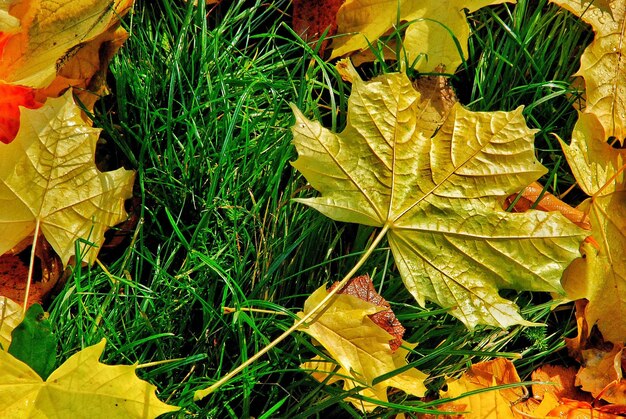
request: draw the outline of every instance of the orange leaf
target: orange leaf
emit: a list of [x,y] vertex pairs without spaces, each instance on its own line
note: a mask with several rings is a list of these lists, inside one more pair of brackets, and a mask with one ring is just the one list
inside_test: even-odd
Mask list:
[[[533,208],[539,210],[548,212],[553,211],[558,211],[571,221],[581,227],[587,230],[591,230],[591,226],[588,217],[584,212],[572,207],[559,199],[550,193],[546,192],[541,196],[541,194],[544,189],[542,185],[537,182],[533,182],[522,191],[520,199],[514,205],[512,212],[524,212]],[[505,209],[517,198],[518,194],[513,194],[506,198],[505,203]],[[540,196],[541,199],[537,202]]]

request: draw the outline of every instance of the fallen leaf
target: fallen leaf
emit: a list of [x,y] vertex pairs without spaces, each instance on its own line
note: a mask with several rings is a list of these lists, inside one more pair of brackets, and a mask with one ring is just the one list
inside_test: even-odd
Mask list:
[[[405,330],[391,309],[389,303],[381,296],[377,293],[368,274],[352,278],[342,289],[337,292],[339,294],[351,295],[385,309],[372,314],[368,317],[377,325],[394,337],[389,342],[392,353],[402,345],[402,340]],[[337,282],[330,287],[329,292],[336,288]]]
[[68,91],[65,95],[57,99],[49,99],[42,108],[36,110],[22,109],[22,124],[16,139],[10,144],[3,146],[3,157],[0,161],[0,202],[4,202],[0,220],[0,254],[3,254],[27,237],[33,235],[38,225],[42,233],[65,265],[75,253],[74,243],[79,239],[95,244],[80,243],[84,261],[94,262],[97,252],[93,247],[101,246],[106,228],[125,220],[124,200],[131,197],[134,173],[123,169],[102,173],[95,168],[94,155],[99,129],[90,128],[81,118],[81,112],[72,99],[72,92]]
[[[71,55],[58,70],[56,77],[47,87],[37,90],[37,99],[43,102],[44,98],[51,97],[57,97],[66,92],[68,88],[74,88],[73,92],[75,97],[85,109],[92,111],[97,100],[109,93],[106,81],[108,66],[110,61],[129,36],[125,29],[118,27],[119,23],[114,25],[90,41],[82,44],[73,50]],[[92,122],[86,118],[86,122]]]
[[411,1],[383,0],[347,0],[337,13],[338,34],[344,36],[337,36],[332,43],[332,58],[363,50],[368,48],[368,43],[372,43],[390,30],[405,22],[411,22],[406,29],[402,44],[409,65],[415,64],[413,68],[420,72],[431,72],[440,65],[448,72],[454,72],[468,55],[467,46],[470,30],[464,10],[473,12],[483,7],[507,2],[507,0],[476,0],[472,1],[456,0],[429,1],[425,0]]
[[6,351],[11,343],[11,332],[22,321],[24,312],[21,306],[17,303],[5,296],[0,296],[0,350]]
[[[615,137],[618,141],[623,142],[626,136],[626,84],[622,82],[626,77],[626,68],[623,64],[623,57],[626,53],[626,44],[624,40],[624,27],[626,23],[626,0],[620,0],[605,1],[597,5],[593,2],[577,0],[549,0],[552,2],[573,13],[592,26],[595,33],[594,41],[586,48],[581,57],[581,66],[576,74],[584,79],[586,91],[586,104],[585,113],[592,113],[596,115],[608,137]],[[606,11],[607,4],[611,11]]]
[[591,226],[585,213],[567,204],[548,192],[544,192],[544,187],[537,182],[533,182],[519,193],[513,194],[506,198],[504,208],[508,209],[511,204],[514,204],[512,212],[524,212],[533,209],[544,211],[558,211],[571,221],[586,230],[590,230]]
[[590,403],[594,400],[592,396],[580,390],[576,385],[576,378],[577,370],[573,367],[567,367],[556,365],[544,365],[533,371],[531,377],[532,381],[549,383],[551,384],[540,384],[538,383],[532,384],[532,393],[535,398],[543,399],[547,393],[554,395],[558,400],[567,399]]
[[626,380],[623,379],[622,370],[622,358],[623,344],[615,344],[610,351],[606,351],[594,348],[582,350],[583,364],[576,377],[576,385],[581,387],[582,390],[590,393],[596,398],[602,399],[614,404],[626,404]]
[[137,366],[105,365],[98,361],[107,342],[103,339],[100,343],[86,348],[72,356],[57,369],[44,381],[34,370],[5,351],[0,351],[0,410],[0,415],[7,418],[30,417],[57,417],[101,419],[134,418],[155,418],[162,414],[179,410],[179,408],[165,404],[156,397],[154,385],[138,379],[136,375]]
[[[29,293],[28,304],[43,303],[47,296],[55,289],[63,285],[65,277],[62,263],[47,241],[40,235],[35,250],[35,267]],[[29,262],[31,254],[32,237],[29,237],[0,257],[0,294],[16,301],[24,302],[28,275]]]
[[606,340],[612,342],[626,342],[626,323],[622,320],[626,314],[626,252],[626,191],[622,190],[593,198],[589,198],[577,208],[588,214],[592,227],[592,235],[599,247],[597,250],[590,242],[582,245],[582,257],[574,260],[563,274],[563,285],[568,297],[572,299],[586,298],[589,302],[585,309],[585,319],[590,326],[596,325]]
[[563,270],[576,255],[586,233],[560,214],[536,211],[514,214],[501,210],[505,197],[529,184],[547,171],[535,158],[533,147],[534,131],[527,128],[520,108],[511,112],[472,112],[456,104],[437,133],[428,130],[432,123],[420,121],[420,97],[404,74],[387,74],[365,84],[354,71],[353,89],[348,104],[348,125],[342,133],[336,134],[307,119],[292,105],[297,120],[292,129],[299,158],[293,164],[323,196],[296,200],[313,207],[334,220],[385,228],[397,267],[406,286],[421,305],[428,299],[446,308],[470,328],[480,323],[504,327],[514,324],[528,324],[519,314],[516,304],[499,296],[498,288],[562,292],[560,281]]
[[5,143],[10,143],[15,137],[19,129],[20,107],[24,107],[34,109],[42,105],[35,100],[35,92],[32,88],[15,85],[11,85],[0,82],[0,142]]
[[[326,36],[328,38],[334,36],[337,29],[336,18],[337,12],[345,0],[293,0],[293,15],[292,26],[295,32],[301,37],[308,42],[312,42],[317,41],[324,32],[328,29]],[[322,55],[329,40],[325,40],[319,50],[320,55]]]
[[624,185],[626,178],[622,168],[626,163],[626,149],[617,149],[607,143],[607,135],[597,116],[591,113],[580,113],[572,134],[572,139],[569,145],[559,139],[569,165],[580,187],[588,195],[613,193],[620,185]]
[[[132,4],[132,0],[101,1],[97,0],[29,0],[14,4],[10,11],[12,16],[20,20],[20,30],[12,34],[5,40],[0,63],[0,81],[38,88],[46,87],[55,79],[58,69],[83,45],[117,23],[120,17],[128,11]],[[0,32],[4,32],[4,27],[0,25]]]
[[[369,316],[385,308],[346,294],[336,294],[335,300],[315,321],[298,329],[311,336],[324,347],[340,367],[338,371],[334,371],[337,365],[315,358],[300,367],[311,372],[314,378],[320,381],[328,379],[330,374],[329,384],[343,379],[345,391],[358,387],[363,387],[359,394],[387,402],[387,387],[394,387],[416,396],[424,396],[426,389],[423,383],[426,375],[415,369],[409,369],[373,385],[376,378],[407,366],[406,360],[408,348],[415,346],[403,341],[403,346],[394,351],[391,350],[389,342],[394,337],[374,323]],[[303,317],[326,296],[327,291],[323,285],[305,301],[303,312],[299,312],[296,316]],[[372,411],[377,405],[352,398],[352,403],[365,411]]]
[[480,363],[471,366],[469,370],[456,380],[452,380],[447,383],[447,391],[441,392],[441,396],[447,398],[463,397],[458,400],[440,405],[436,408],[441,411],[456,411],[461,410],[467,412],[455,417],[467,419],[496,419],[515,418],[510,406],[526,396],[527,390],[522,386],[478,392],[474,394],[462,397],[466,393],[506,384],[520,383],[520,379],[512,362],[505,359],[499,358],[494,360]]

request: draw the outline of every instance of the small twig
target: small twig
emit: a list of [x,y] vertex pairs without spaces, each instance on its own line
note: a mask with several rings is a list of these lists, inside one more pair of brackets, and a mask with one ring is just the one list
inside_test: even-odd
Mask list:
[[226,314],[231,314],[237,312],[252,312],[268,314],[282,315],[286,315],[287,313],[271,310],[262,309],[248,308],[241,308],[237,309],[229,307],[223,307],[223,313]]

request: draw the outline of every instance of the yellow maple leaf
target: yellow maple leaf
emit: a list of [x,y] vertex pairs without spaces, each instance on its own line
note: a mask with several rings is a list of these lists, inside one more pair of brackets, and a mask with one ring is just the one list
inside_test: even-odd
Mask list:
[[586,112],[595,114],[607,133],[607,137],[615,137],[620,141],[624,141],[626,134],[626,78],[626,68],[623,63],[623,57],[626,53],[626,42],[624,42],[624,27],[626,23],[626,0],[616,0],[604,1],[597,5],[593,2],[577,0],[549,0],[561,7],[572,12],[591,25],[595,33],[594,41],[586,48],[581,58],[581,65],[576,75],[583,77],[585,82],[586,98]]
[[[345,34],[334,39],[332,57],[336,57],[368,48],[368,42],[371,43],[396,26],[398,22],[412,22],[407,28],[402,44],[409,63],[417,62],[414,68],[421,72],[433,72],[437,66],[443,66],[446,71],[453,72],[467,56],[467,42],[470,30],[464,10],[475,11],[483,7],[508,2],[515,2],[513,0],[364,0],[347,0],[338,11],[337,16],[338,34]],[[460,54],[453,35],[462,49]]]
[[[56,76],[57,70],[81,48],[101,33],[118,22],[120,16],[126,12],[132,4],[132,0],[103,1],[99,0],[30,0],[16,3],[9,10],[12,17],[20,20],[20,30],[8,38],[2,49],[2,60],[0,60],[0,81],[40,88],[48,86]],[[15,31],[13,19],[7,23],[3,17],[0,21],[0,32]]]
[[136,375],[137,365],[127,366],[120,365],[110,366],[98,362],[107,341],[103,339],[100,343],[86,348],[72,356],[49,376],[46,382],[27,365],[4,351],[0,351],[0,416],[8,418],[49,418],[56,417],[97,419],[154,418],[162,414],[179,410],[178,407],[168,405],[160,401],[155,394],[156,387],[145,381],[138,379]]
[[608,194],[588,199],[577,208],[588,213],[592,227],[592,235],[599,248],[587,242],[582,248],[583,257],[575,260],[563,274],[563,284],[568,296],[573,299],[587,298],[589,302],[585,310],[585,317],[589,325],[597,324],[605,340],[613,342],[626,342],[626,324],[623,320],[626,313],[626,251],[626,191],[619,190]]
[[[1,146],[2,156],[0,160],[0,203],[3,209],[0,213],[0,255],[4,253],[27,237],[41,231],[65,265],[75,253],[74,244],[79,238],[99,246],[103,243],[105,229],[126,219],[124,201],[132,195],[134,172],[122,169],[102,173],[96,168],[94,160],[95,147],[100,130],[91,127],[82,120],[80,108],[73,101],[72,92],[68,91],[64,96],[56,99],[49,99],[43,107],[35,110],[22,109],[20,131],[12,143]],[[81,248],[85,261],[93,262],[98,251],[83,243]]]
[[460,416],[466,419],[496,419],[517,418],[511,409],[513,403],[522,400],[528,391],[522,386],[478,392],[462,397],[466,393],[506,384],[520,383],[520,379],[512,362],[505,359],[500,358],[495,360],[472,365],[469,370],[458,379],[447,383],[448,390],[441,393],[442,397],[450,398],[463,397],[456,401],[438,406],[438,410],[444,411],[451,410],[457,411],[461,410],[467,412]]
[[502,327],[525,323],[514,303],[499,296],[498,288],[562,292],[560,278],[563,270],[576,256],[585,232],[558,213],[534,211],[512,214],[502,210],[502,202],[510,194],[518,191],[547,171],[535,158],[533,149],[534,131],[527,128],[521,108],[511,112],[471,112],[458,104],[454,105],[437,133],[424,131],[425,124],[419,119],[420,97],[404,74],[388,74],[366,83],[356,77],[348,104],[348,125],[342,133],[336,134],[307,119],[293,106],[297,121],[292,128],[299,157],[293,164],[323,196],[298,201],[309,205],[335,220],[382,227],[388,238],[396,264],[406,286],[421,305],[427,298],[446,308],[470,328],[478,324],[488,324]]
[[608,144],[606,140],[607,136],[603,127],[595,114],[591,113],[579,113],[579,117],[573,130],[571,143],[568,145],[559,139],[563,150],[572,172],[581,188],[587,195],[604,194],[611,193],[623,184],[626,178],[622,168],[626,162],[626,149],[617,149]]
[[[335,365],[316,358],[300,367],[312,371],[312,375],[321,382],[331,376],[329,383],[344,380],[344,389],[349,390],[358,387],[363,387],[359,394],[387,402],[387,387],[394,387],[417,396],[424,396],[426,389],[422,381],[428,376],[415,369],[409,369],[373,385],[374,379],[405,366],[409,348],[415,346],[403,341],[403,346],[392,352],[389,343],[394,337],[372,321],[368,316],[385,309],[351,295],[339,294],[328,309],[313,322],[299,329],[311,336],[325,348],[341,368],[334,373]],[[303,317],[327,295],[326,287],[322,286],[305,301],[304,310],[296,315]],[[374,410],[376,404],[350,398],[351,403],[365,411]]]

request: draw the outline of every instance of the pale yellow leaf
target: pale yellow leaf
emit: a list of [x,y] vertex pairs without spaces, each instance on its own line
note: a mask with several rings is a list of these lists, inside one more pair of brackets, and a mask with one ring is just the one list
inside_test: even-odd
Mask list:
[[588,199],[579,206],[581,210],[589,213],[593,237],[599,248],[595,248],[589,244],[583,247],[584,257],[574,261],[563,275],[563,284],[570,298],[587,298],[589,302],[585,310],[585,318],[589,325],[597,325],[605,340],[613,342],[626,342],[626,324],[623,320],[626,315],[626,249],[626,191],[622,190],[608,194]]
[[86,348],[72,356],[56,370],[44,381],[30,367],[4,351],[0,351],[0,416],[6,418],[46,418],[99,419],[154,418],[162,414],[179,410],[177,407],[168,405],[158,400],[155,394],[156,387],[145,381],[138,379],[136,375],[137,366],[105,365],[98,361],[104,349],[106,343],[104,339],[100,343]]
[[[329,384],[343,379],[345,389],[349,390],[359,386],[365,387],[359,394],[387,402],[387,387],[394,387],[417,396],[424,396],[426,389],[423,383],[426,375],[415,369],[409,369],[374,385],[372,383],[378,377],[396,370],[406,365],[407,349],[415,346],[403,341],[403,346],[392,352],[389,343],[394,337],[372,321],[368,316],[385,309],[351,295],[337,294],[329,308],[313,322],[299,329],[311,336],[324,347],[341,368],[331,379]],[[335,365],[324,362],[317,358],[301,367],[314,371],[313,376],[322,382],[335,369]],[[304,310],[296,315],[303,317],[327,295],[326,286],[322,286],[305,301]],[[371,411],[377,406],[372,403],[365,403],[359,400],[350,399],[356,406],[366,411]]]
[[[48,99],[44,107],[34,110],[22,108],[20,132],[12,143],[1,146],[2,156],[0,163],[0,206],[4,209],[0,213],[0,254],[4,253],[33,233],[38,221],[42,232],[65,265],[75,253],[74,244],[79,238],[100,246],[104,239],[105,229],[126,219],[124,201],[131,196],[134,172],[122,169],[104,173],[97,170],[94,160],[95,147],[100,130],[91,127],[82,120],[80,108],[73,101],[72,92],[68,91],[64,96],[56,99]],[[82,242],[80,248],[85,261],[94,262],[98,250]]]
[[[626,136],[626,68],[623,58],[626,54],[625,26],[626,22],[626,0],[613,0],[601,2],[598,6],[593,2],[577,0],[549,0],[552,2],[572,12],[591,25],[595,33],[594,41],[586,48],[581,58],[581,65],[577,75],[584,77],[586,92],[586,112],[595,114],[605,130],[607,137],[614,137],[623,142]],[[610,10],[606,10],[607,3]]]
[[[397,26],[398,22],[410,22],[402,44],[410,64],[417,60],[415,69],[421,72],[431,72],[441,65],[448,72],[453,72],[461,63],[463,58],[467,58],[467,42],[470,32],[464,9],[472,12],[486,6],[507,2],[507,0],[347,0],[337,13],[338,37],[334,39],[332,57],[336,57],[368,48],[368,42],[372,43],[381,36]],[[454,36],[458,41],[461,51],[457,47]]]
[[588,195],[593,195],[601,191],[602,195],[614,192],[618,188],[623,188],[625,175],[622,169],[626,162],[626,149],[617,149],[607,144],[605,132],[596,115],[591,113],[579,113],[579,118],[574,128],[570,145],[566,144],[560,140],[563,150],[573,174],[582,190]]
[[24,314],[22,306],[7,297],[0,296],[0,350],[7,350],[11,342],[11,333],[14,328],[21,323]]
[[576,256],[585,232],[560,214],[536,211],[514,214],[502,211],[502,203],[507,196],[522,189],[547,171],[534,157],[534,131],[527,128],[520,107],[513,112],[474,113],[457,104],[451,110],[439,131],[433,137],[432,123],[420,119],[423,102],[404,74],[388,74],[366,83],[356,77],[348,106],[348,125],[342,133],[336,134],[307,119],[295,107],[296,122],[292,129],[299,158],[293,164],[323,196],[298,200],[339,221],[352,222],[388,229],[388,238],[397,266],[406,286],[420,304],[429,299],[446,308],[470,328],[478,324],[488,324],[503,327],[524,322],[514,303],[499,296],[498,289],[511,289],[562,292],[560,278],[563,270]]

